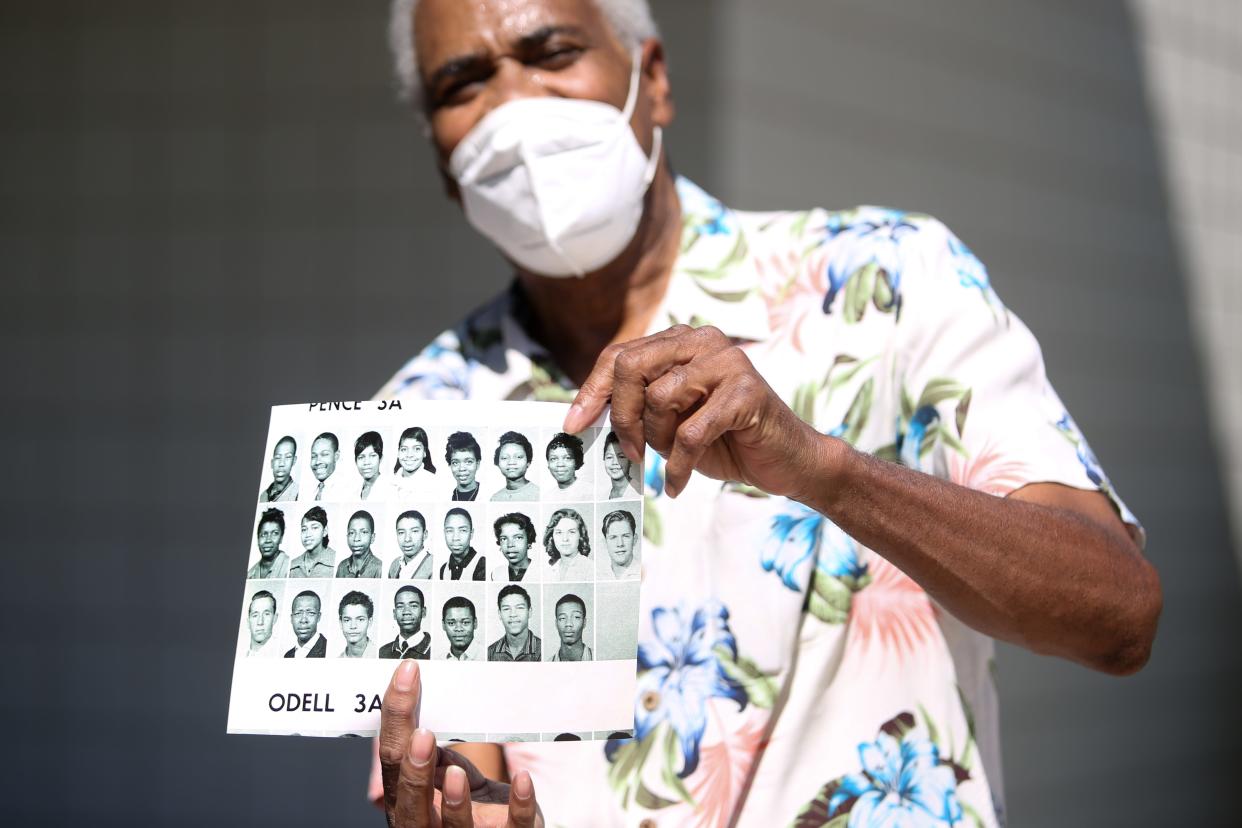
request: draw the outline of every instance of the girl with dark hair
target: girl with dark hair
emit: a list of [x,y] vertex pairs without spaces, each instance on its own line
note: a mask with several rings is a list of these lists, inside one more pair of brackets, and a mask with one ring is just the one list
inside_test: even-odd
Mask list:
[[424,495],[430,492],[434,483],[436,470],[429,447],[429,437],[423,428],[415,426],[407,428],[403,431],[399,439],[397,455],[392,482],[399,499],[408,499]]

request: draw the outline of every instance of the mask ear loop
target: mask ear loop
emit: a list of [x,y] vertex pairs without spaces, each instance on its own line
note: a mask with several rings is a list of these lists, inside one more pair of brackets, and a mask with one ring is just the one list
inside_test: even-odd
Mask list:
[[[641,69],[642,55],[641,45],[632,51],[632,69],[627,99],[622,114],[622,122],[627,129],[636,107]],[[662,129],[657,125],[653,127],[652,151],[647,160],[647,164],[644,174],[644,194],[649,187],[657,171],[662,149]]]

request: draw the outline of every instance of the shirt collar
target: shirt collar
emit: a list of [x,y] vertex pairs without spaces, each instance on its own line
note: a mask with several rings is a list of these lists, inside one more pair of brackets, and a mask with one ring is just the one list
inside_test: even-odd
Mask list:
[[[687,179],[679,176],[675,182],[682,210],[682,234],[679,254],[665,295],[646,333],[652,334],[677,324],[712,325],[734,340],[763,341],[770,336],[767,308],[761,292],[750,239],[737,213]],[[472,372],[472,396],[486,398],[570,401],[576,390],[551,359],[546,349],[528,335],[521,319],[529,312],[516,283],[493,305],[477,313],[466,324],[465,335],[476,357],[481,356],[484,370]],[[492,349],[487,339],[499,338],[500,349]]]

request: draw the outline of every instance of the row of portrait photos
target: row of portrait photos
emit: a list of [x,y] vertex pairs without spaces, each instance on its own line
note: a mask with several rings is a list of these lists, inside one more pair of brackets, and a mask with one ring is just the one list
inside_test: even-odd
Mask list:
[[412,426],[347,433],[332,431],[270,434],[259,502],[390,502],[420,500],[520,502],[583,502],[641,497],[641,468],[626,457],[614,432],[593,427],[575,435],[548,429],[479,428],[472,430]]
[[639,582],[522,584],[516,583],[439,582],[421,583],[368,579],[348,581],[310,579],[305,581],[247,581],[238,658],[279,658],[450,659],[491,662],[632,660],[636,652]]
[[335,504],[271,503],[258,506],[246,577],[252,580],[315,578],[382,578],[411,580],[544,582],[637,580],[641,575],[642,503],[637,499],[591,503],[503,503]]

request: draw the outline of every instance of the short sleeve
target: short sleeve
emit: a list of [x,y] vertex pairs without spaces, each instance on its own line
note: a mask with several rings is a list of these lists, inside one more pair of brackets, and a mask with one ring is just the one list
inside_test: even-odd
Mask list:
[[926,218],[910,243],[918,245],[903,274],[902,314],[898,324],[896,372],[900,409],[894,457],[904,464],[1000,497],[1030,483],[1051,482],[1105,493],[1140,545],[1145,539],[1141,524],[1121,499],[1082,434],[1047,378],[1041,350],[1033,334],[998,298],[979,259],[940,222]]

